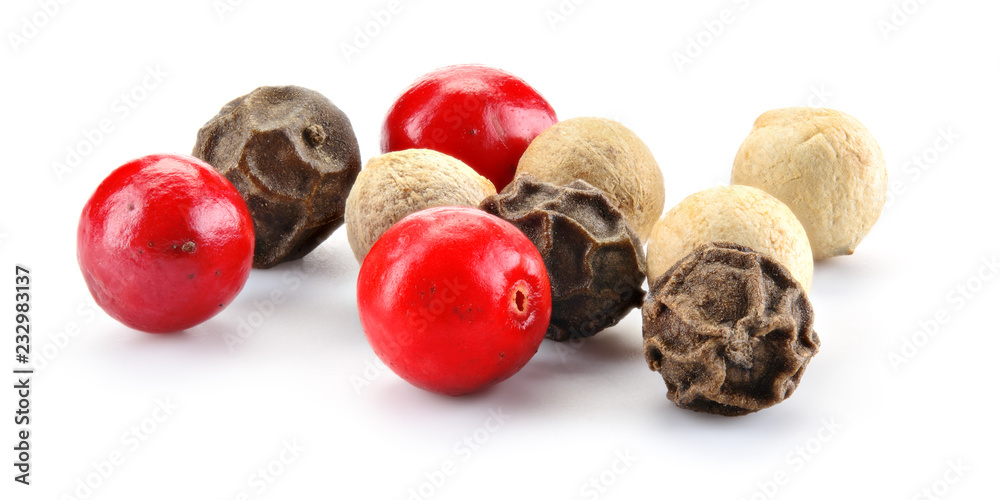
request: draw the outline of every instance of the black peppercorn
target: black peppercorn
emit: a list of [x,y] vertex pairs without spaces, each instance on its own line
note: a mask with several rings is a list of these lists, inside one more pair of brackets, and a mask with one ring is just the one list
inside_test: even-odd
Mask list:
[[579,181],[563,186],[542,182],[528,175],[519,175],[503,192],[485,199],[479,207],[514,224],[535,244],[542,256],[549,274],[552,292],[552,317],[546,337],[558,341],[591,336],[615,324],[633,309],[642,305],[644,295],[645,259],[637,234],[628,226],[623,215],[602,191],[583,181]]
[[359,147],[349,120],[343,112],[318,92],[295,86],[261,87],[228,103],[199,131],[193,155],[209,163],[233,183],[247,203],[254,222],[255,234],[254,268],[268,268],[283,262],[301,258],[313,250],[343,223],[346,199],[361,168]]
[[660,372],[668,388],[668,398],[679,406],[697,411],[730,416],[744,415],[776,404],[788,398],[796,388],[810,360],[818,351],[821,342],[813,328],[813,309],[802,287],[781,264],[747,247],[720,242],[701,245],[654,282],[642,308],[644,349],[650,369]]

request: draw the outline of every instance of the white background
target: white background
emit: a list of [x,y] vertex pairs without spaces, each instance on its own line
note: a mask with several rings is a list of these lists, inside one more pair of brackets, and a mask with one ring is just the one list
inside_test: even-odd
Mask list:
[[[245,0],[222,13],[214,0],[157,2],[68,2],[50,17],[35,0],[7,0],[0,8],[2,91],[0,213],[0,280],[12,289],[0,294],[8,334],[1,346],[2,481],[3,499],[119,499],[356,498],[390,499],[431,498],[914,498],[935,487],[941,499],[995,496],[998,329],[996,315],[1000,285],[983,261],[1000,257],[998,172],[995,154],[1000,66],[996,2],[917,0],[716,0],[704,2],[562,1],[565,19],[553,25],[548,15],[560,1],[403,1],[386,26],[349,60],[342,50],[389,0],[344,2]],[[489,391],[456,400],[416,390],[377,364],[358,325],[354,288],[358,270],[342,229],[305,260],[254,273],[240,297],[219,316],[183,334],[156,336],[133,331],[108,318],[91,301],[75,261],[75,230],[80,208],[105,175],[131,158],[158,152],[190,153],[198,128],[226,102],[261,85],[295,84],[321,91],[352,119],[365,160],[377,154],[381,119],[398,93],[425,71],[466,61],[498,66],[523,77],[549,99],[561,118],[590,115],[616,118],[645,138],[663,168],[668,208],[695,191],[728,182],[732,158],[756,117],[769,108],[817,104],[850,112],[871,130],[885,151],[896,196],[856,255],[817,264],[812,294],[822,346],[797,391],[787,402],[747,417],[721,418],[680,410],[666,399],[664,382],[644,364],[639,313],[582,344],[561,346],[547,341],[523,371]],[[38,371],[32,380],[32,486],[13,483],[13,264],[32,268],[33,348]],[[52,167],[106,118],[112,126],[72,170],[58,178]],[[256,325],[245,342],[230,350],[224,338],[249,322]],[[132,92],[144,97],[126,112],[119,95]],[[687,50],[696,57],[679,68],[674,56]],[[137,91],[157,67],[166,76]],[[168,414],[156,411],[158,399],[176,407]],[[114,451],[122,455],[111,471],[105,463]],[[487,421],[499,408],[504,424]],[[282,454],[286,442],[303,450]]]

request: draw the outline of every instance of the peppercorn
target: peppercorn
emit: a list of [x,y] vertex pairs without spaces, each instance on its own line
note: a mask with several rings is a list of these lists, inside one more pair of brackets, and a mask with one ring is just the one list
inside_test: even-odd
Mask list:
[[394,224],[409,214],[428,208],[443,206],[456,206],[475,207],[487,196],[497,194],[493,184],[463,162],[443,153],[425,149],[410,149],[383,154],[369,159],[347,198],[346,215],[348,240],[357,261],[360,265],[376,241]]
[[650,149],[632,130],[613,120],[593,117],[581,117],[562,121],[548,128],[534,139],[519,160],[516,174],[531,174],[544,181],[562,185],[581,179],[604,191],[621,211],[642,242],[646,242],[664,207],[665,189],[663,174]]
[[660,372],[668,388],[668,398],[680,407],[702,412],[731,416],[743,415],[777,404],[790,396],[798,385],[806,367],[821,345],[813,326],[813,308],[802,287],[783,266],[776,261],[747,247],[725,241],[701,245],[654,282],[642,308],[644,351],[650,369]]
[[814,258],[818,260],[852,253],[878,220],[887,198],[888,178],[885,157],[874,136],[854,117],[836,110],[801,107],[771,110],[757,118],[749,135],[740,147],[733,164],[732,183],[760,188],[788,205],[807,232]]
[[300,86],[261,87],[228,103],[199,130],[193,154],[211,165],[233,183],[246,201],[252,215],[256,237],[253,267],[266,268],[303,257],[313,250],[343,223],[346,199],[361,168],[359,147],[350,122],[346,115],[323,95]]
[[543,257],[552,287],[552,319],[545,337],[559,341],[591,336],[617,323],[634,308],[641,307],[645,293],[642,287],[645,276],[645,259],[638,235],[627,223],[624,216],[604,192],[581,180],[562,186],[541,181],[527,174],[521,174],[498,195],[487,197],[479,207],[514,224],[534,243]]
[[790,209],[780,201],[763,191],[753,187],[733,185],[709,188],[689,196],[668,211],[655,225],[647,247],[647,273],[651,283],[700,245],[714,241],[727,241],[744,245],[776,259],[789,269],[792,274],[803,286],[806,291],[810,289],[813,272],[813,256],[805,230]]

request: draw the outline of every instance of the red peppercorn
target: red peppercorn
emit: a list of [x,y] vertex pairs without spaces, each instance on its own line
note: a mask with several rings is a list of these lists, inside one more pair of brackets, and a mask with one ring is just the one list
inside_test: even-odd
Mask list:
[[130,327],[152,333],[172,332],[192,327],[214,316],[232,301],[247,281],[252,264],[254,239],[252,219],[245,203],[233,185],[207,164],[195,158],[181,155],[150,155],[127,163],[113,171],[98,187],[83,209],[77,235],[78,261],[86,283],[97,304],[111,316]]
[[518,162],[531,141],[539,134],[557,121],[555,111],[543,97],[523,80],[502,70],[480,65],[457,65],[439,69],[425,75],[415,82],[395,101],[384,121],[381,141],[383,153],[416,148],[432,149],[457,158],[491,181],[498,192],[512,181]]
[[477,209],[464,207],[437,207],[411,214],[390,228],[375,244],[363,262],[357,284],[358,307],[362,326],[370,344],[381,360],[398,375],[414,385],[433,392],[456,395],[477,391],[506,379],[521,369],[536,352],[546,332],[551,314],[550,284],[542,258],[533,244],[512,224]]

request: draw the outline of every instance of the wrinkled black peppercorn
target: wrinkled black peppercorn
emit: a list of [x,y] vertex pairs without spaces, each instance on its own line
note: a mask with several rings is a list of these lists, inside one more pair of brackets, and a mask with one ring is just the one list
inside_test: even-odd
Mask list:
[[623,216],[602,191],[583,181],[563,186],[542,182],[528,175],[520,175],[499,194],[487,198],[481,203],[481,208],[512,223],[524,232],[541,253],[549,275],[552,292],[552,318],[545,337],[559,341],[591,336],[615,324],[633,309],[642,305],[644,294],[642,284],[645,278],[645,258],[637,235],[628,225]]
[[254,221],[255,237],[254,268],[266,268],[303,257],[314,249],[343,223],[346,199],[361,168],[359,147],[349,120],[343,112],[321,94],[301,87],[261,87],[228,103],[199,131],[193,154],[211,165],[233,183],[246,201]]
[[820,342],[813,328],[813,309],[803,289],[781,264],[744,246],[723,242],[703,245],[681,260],[653,283],[642,309],[644,349],[649,368],[662,374],[668,388],[668,398],[679,406],[697,411],[730,416],[742,415],[766,408],[785,400],[796,388],[811,358],[817,353]]

